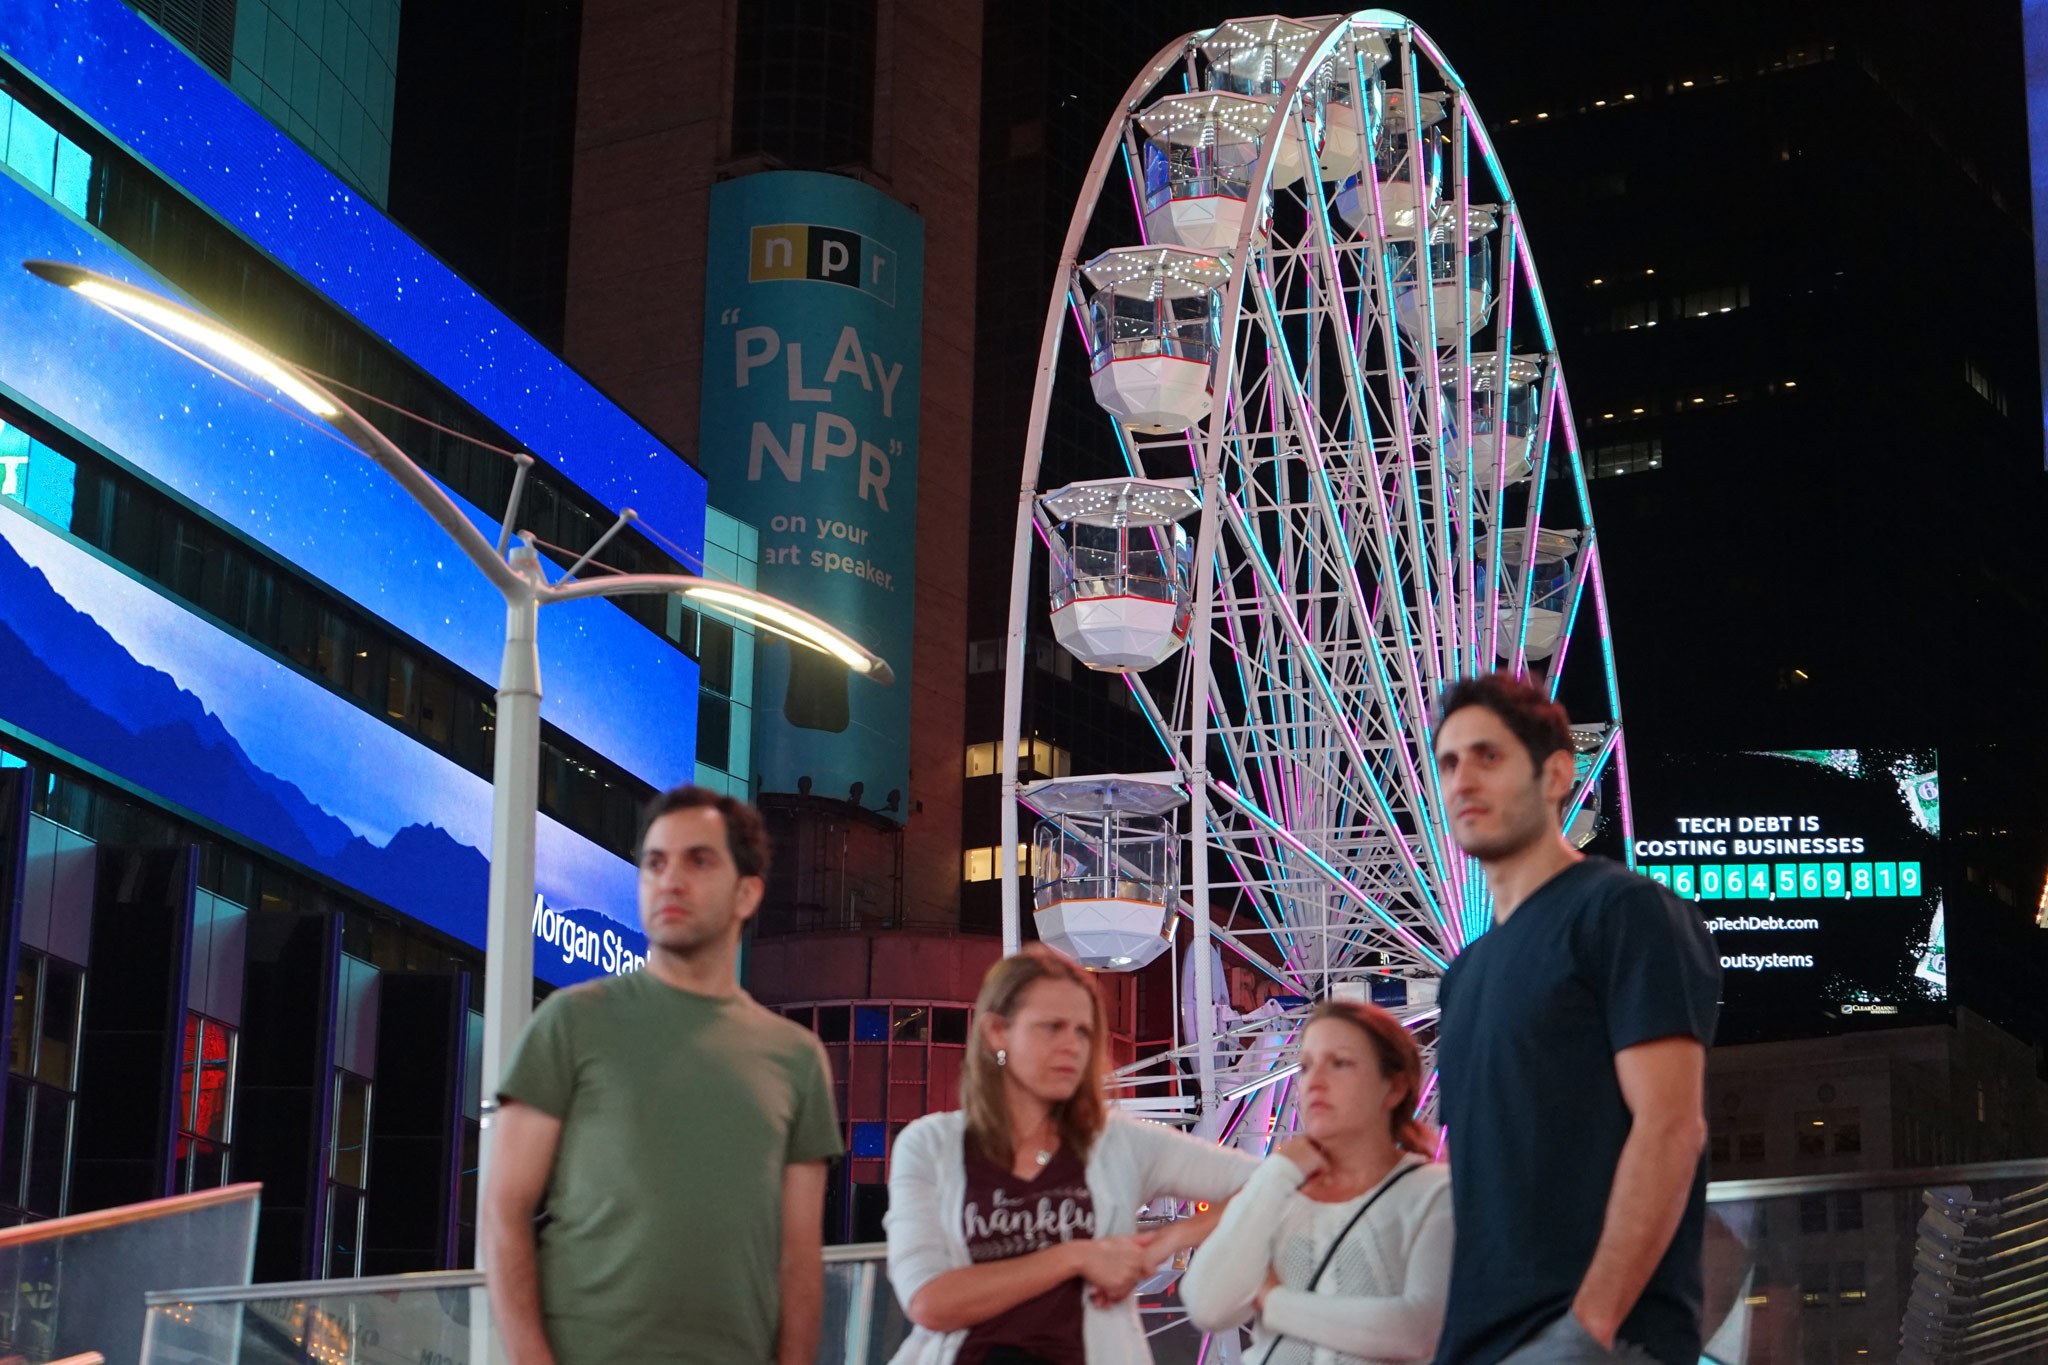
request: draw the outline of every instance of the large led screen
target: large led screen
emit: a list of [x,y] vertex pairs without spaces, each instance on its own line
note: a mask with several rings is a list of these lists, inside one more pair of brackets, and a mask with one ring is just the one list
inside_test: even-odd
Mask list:
[[[159,596],[154,590],[0,500],[0,655],[7,685],[0,692],[0,723],[98,770],[474,945],[484,944],[492,797],[489,784],[305,676]],[[632,865],[544,816],[538,822],[535,971],[558,985],[638,966],[646,948],[637,924],[637,873]]]
[[[52,200],[0,173],[0,389],[235,529],[491,687],[499,674],[505,615],[501,596],[391,477],[325,427],[304,420],[265,395],[215,374],[78,297],[29,275],[17,263],[31,257],[61,258],[164,293],[166,286]],[[695,774],[697,664],[608,602],[588,601],[545,608],[539,634],[545,719],[658,788],[689,780]],[[471,516],[496,534],[495,521],[472,507]]]
[[[780,172],[746,176],[714,186],[711,209],[699,456],[721,508],[760,530],[758,586],[831,621],[885,656],[897,676],[893,688],[864,682],[823,656],[765,639],[759,656],[755,764],[766,790],[788,792],[808,777],[818,794],[845,798],[858,783],[870,808],[908,787],[923,291],[923,223],[913,211],[859,181],[827,174]],[[889,812],[900,821],[910,805],[905,799]]]
[[1632,851],[1639,870],[1698,906],[1719,948],[1723,973],[1723,1041],[1796,1033],[1889,1016],[1924,1016],[1945,1010],[1947,975],[1939,868],[1940,800],[1938,765],[1933,751],[1866,749],[1647,753],[1632,763],[1635,833]]
[[613,511],[630,506],[663,535],[695,552],[703,540],[703,480],[691,467],[459,278],[218,79],[118,0],[0,0],[0,52],[228,224],[248,241],[348,312]]

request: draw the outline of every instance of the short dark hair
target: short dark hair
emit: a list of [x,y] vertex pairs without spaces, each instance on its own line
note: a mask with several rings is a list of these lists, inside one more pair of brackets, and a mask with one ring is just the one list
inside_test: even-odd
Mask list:
[[639,861],[646,833],[655,821],[670,813],[700,808],[716,810],[724,819],[728,851],[740,875],[766,878],[771,865],[771,846],[762,816],[751,805],[729,795],[694,785],[683,785],[658,794],[644,808],[634,842],[634,861]]
[[1454,713],[1477,705],[1494,713],[1521,742],[1531,757],[1532,767],[1539,773],[1550,755],[1559,752],[1571,752],[1573,747],[1567,712],[1538,685],[1503,671],[1454,682],[1440,697],[1435,725],[1438,732]]

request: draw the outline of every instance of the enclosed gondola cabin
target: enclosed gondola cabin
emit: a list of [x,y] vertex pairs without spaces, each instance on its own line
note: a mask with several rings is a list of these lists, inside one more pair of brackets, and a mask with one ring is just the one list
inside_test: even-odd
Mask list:
[[[1475,334],[1488,319],[1494,294],[1492,235],[1497,223],[1496,210],[1488,206],[1471,206],[1462,225],[1450,205],[1439,206],[1427,238],[1429,289],[1425,293],[1413,236],[1394,237],[1388,242],[1395,310],[1403,331],[1413,338],[1456,332],[1462,312],[1464,330]],[[1461,290],[1459,276],[1461,256],[1465,274]],[[1434,308],[1434,326],[1428,310]]]
[[1081,268],[1092,387],[1097,403],[1131,429],[1153,433],[1183,431],[1201,422],[1210,412],[1222,290],[1231,271],[1220,256],[1176,247],[1137,247],[1108,251]]
[[1341,183],[1359,175],[1362,157],[1370,155],[1379,144],[1387,106],[1387,92],[1381,72],[1392,54],[1384,32],[1355,20],[1347,37],[1338,44],[1335,54],[1319,69],[1316,78],[1321,93],[1323,133],[1321,171],[1323,180]]
[[1040,940],[1086,967],[1115,971],[1136,970],[1158,957],[1171,943],[1172,917],[1180,901],[1180,835],[1176,812],[1187,800],[1173,774],[1097,775],[1050,779],[1025,786],[1020,797],[1041,816],[1032,836],[1031,860],[1035,924]]
[[[1411,127],[1410,103],[1404,90],[1384,90],[1384,107],[1372,130],[1374,135],[1373,161],[1384,225],[1389,236],[1413,233],[1419,214],[1438,215],[1448,137],[1443,125],[1448,96],[1438,93],[1424,93],[1415,100]],[[1364,185],[1358,172],[1348,169],[1331,202],[1340,219],[1353,231],[1363,230],[1371,216],[1370,189]],[[1335,159],[1326,142],[1325,158]],[[1332,129],[1344,120],[1331,118]],[[1356,127],[1355,114],[1348,120]]]
[[[1285,103],[1293,79],[1319,32],[1315,26],[1286,18],[1267,16],[1261,18],[1230,20],[1214,29],[1198,47],[1206,62],[1206,81],[1211,90],[1261,99],[1275,109]],[[1277,188],[1294,183],[1319,150],[1322,138],[1323,93],[1329,64],[1323,63],[1312,76],[1304,97],[1301,120],[1290,120],[1276,162],[1272,185]]]
[[1140,672],[1164,661],[1184,644],[1192,615],[1192,545],[1180,520],[1199,510],[1201,501],[1188,482],[1118,478],[1069,485],[1044,496],[1039,503],[1051,524],[1051,620],[1058,643],[1088,667],[1103,671]]
[[[1537,534],[1532,568],[1527,532],[1518,526],[1502,532],[1499,538],[1500,590],[1496,651],[1500,658],[1513,661],[1525,603],[1527,612],[1527,635],[1522,658],[1532,662],[1544,660],[1555,652],[1564,631],[1576,556],[1580,548],[1578,531],[1543,528]],[[1493,548],[1490,537],[1481,537],[1474,545],[1475,561],[1482,566],[1490,562]]]
[[[1452,478],[1463,478],[1468,452],[1474,488],[1490,490],[1520,482],[1530,476],[1534,458],[1532,445],[1538,423],[1544,361],[1539,356],[1510,356],[1506,384],[1499,382],[1499,356],[1480,356],[1471,367],[1474,376],[1466,448],[1453,450]],[[1460,387],[1454,380],[1444,386],[1445,411],[1462,423]]]
[[1140,152],[1143,168],[1145,226],[1149,241],[1215,252],[1233,250],[1248,215],[1263,208],[1254,202],[1254,172],[1274,109],[1265,99],[1214,91],[1163,97],[1133,117],[1142,135]]

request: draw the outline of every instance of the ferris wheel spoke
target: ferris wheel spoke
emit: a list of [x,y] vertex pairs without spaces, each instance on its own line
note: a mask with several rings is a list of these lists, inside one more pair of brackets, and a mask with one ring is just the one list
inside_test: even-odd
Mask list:
[[[1338,741],[1364,777],[1372,797],[1375,815],[1389,828],[1397,827],[1393,810],[1371,775],[1371,765],[1305,630],[1289,608],[1261,548],[1244,525],[1240,509],[1226,499],[1227,519],[1270,598],[1268,611],[1295,650],[1312,686],[1310,696],[1321,702],[1329,719],[1335,724]],[[1423,901],[1435,906],[1440,888],[1434,885],[1404,841],[1401,858]]]

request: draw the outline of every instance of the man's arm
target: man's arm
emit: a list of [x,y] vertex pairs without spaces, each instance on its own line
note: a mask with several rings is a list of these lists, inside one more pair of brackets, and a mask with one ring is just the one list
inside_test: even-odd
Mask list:
[[826,1183],[826,1162],[819,1160],[786,1164],[783,1175],[781,1256],[779,1273],[780,1311],[776,1365],[814,1365],[819,1341],[824,1297],[822,1250],[822,1220]]
[[534,1219],[547,1186],[563,1123],[531,1105],[505,1100],[494,1116],[488,1177],[480,1212],[480,1230],[490,1305],[510,1365],[554,1365],[554,1357],[543,1328]]
[[1599,1243],[1570,1308],[1594,1339],[1611,1349],[1616,1333],[1664,1256],[1684,1214],[1706,1135],[1703,1108],[1705,1048],[1693,1037],[1675,1035],[1624,1048],[1614,1055],[1617,1079],[1633,1120],[1616,1168]]

